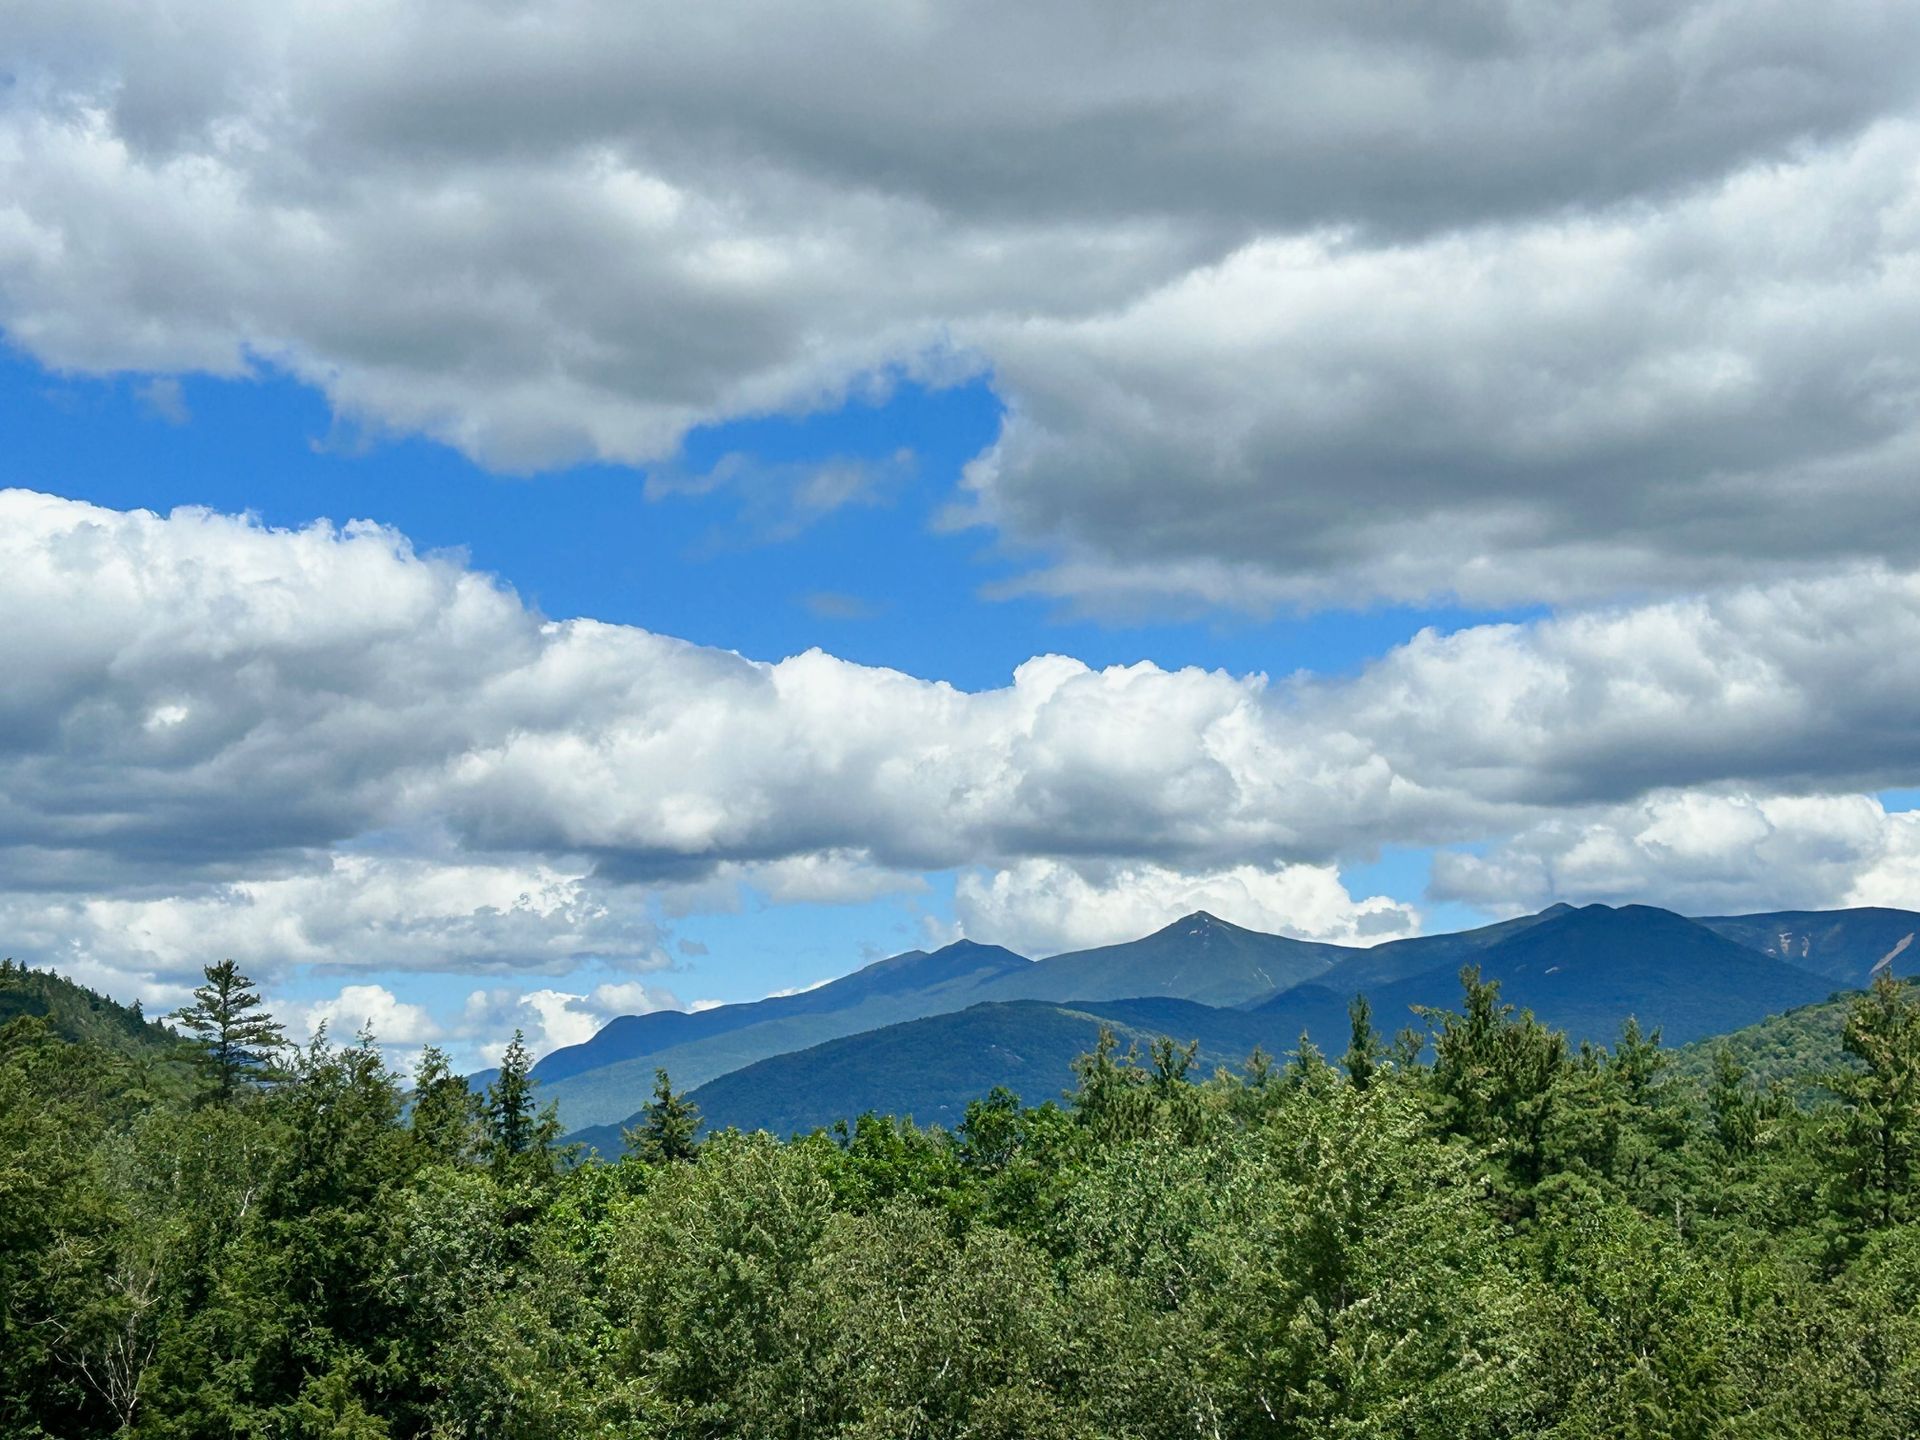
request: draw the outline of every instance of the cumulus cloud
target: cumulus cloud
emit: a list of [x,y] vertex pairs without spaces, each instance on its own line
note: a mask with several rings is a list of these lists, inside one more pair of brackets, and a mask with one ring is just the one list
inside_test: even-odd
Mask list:
[[1333,867],[1296,865],[1269,871],[1243,865],[1216,872],[1191,874],[1148,863],[1102,867],[1090,876],[1074,866],[1047,860],[1028,860],[990,875],[963,874],[956,887],[956,910],[968,938],[1008,946],[1036,956],[1133,940],[1200,909],[1249,929],[1335,943],[1367,945],[1418,933],[1419,916],[1412,906],[1381,896],[1355,900]]
[[[1279,678],[1035,658],[1000,688],[973,692],[812,652],[767,664],[623,626],[545,619],[456,558],[417,556],[398,534],[369,525],[287,531],[193,510],[161,518],[16,491],[0,493],[0,620],[14,639],[0,705],[0,909],[24,953],[113,964],[159,988],[180,983],[214,949],[251,963],[564,972],[590,958],[642,970],[665,965],[671,916],[757,891],[775,901],[856,902],[919,887],[921,871],[983,868],[960,892],[976,929],[1031,948],[1198,905],[1308,933],[1360,936],[1406,916],[1340,895],[1330,866],[1388,844],[1526,839],[1482,867],[1549,854],[1580,817],[1611,814],[1670,860],[1688,823],[1723,853],[1746,843],[1724,796],[1773,795],[1760,819],[1851,791],[1911,784],[1920,772],[1920,672],[1899,660],[1920,648],[1920,576],[1877,568],[1755,585],[1695,598],[1418,635],[1350,676]],[[1467,861],[1438,877],[1446,894],[1505,904],[1605,882],[1558,859],[1560,881],[1472,879]],[[1690,791],[1701,812],[1650,827],[1631,808]],[[1116,898],[1137,889],[1138,917]]]
[[[1909,784],[1920,764],[1914,667],[1889,662],[1920,642],[1920,577],[1879,569],[1745,587],[1715,596],[1418,635],[1350,677],[1269,677],[1138,664],[1096,671],[1069,657],[1043,656],[1018,667],[1008,686],[976,693],[811,651],[772,664],[594,620],[548,621],[454,558],[416,556],[398,534],[367,525],[288,532],[202,512],[124,513],[17,491],[0,494],[0,609],[17,637],[0,760],[0,831],[16,878],[183,876],[214,880],[277,856],[290,869],[366,834],[442,833],[461,856],[575,856],[599,880],[694,886],[715,875],[790,897],[873,896],[915,871],[1043,858],[1149,861],[1196,873],[1240,864],[1321,863],[1382,842],[1470,838],[1525,824],[1545,809],[1738,780],[1803,792]],[[374,877],[379,867],[333,860],[329,874]],[[503,874],[491,906],[529,882]]]
[[[1895,0],[1697,0],[1662,7],[1538,0],[1433,7],[1011,5],[534,3],[213,4],[145,15],[105,0],[23,0],[0,23],[12,79],[0,115],[0,323],[12,343],[66,370],[241,375],[274,365],[322,388],[347,424],[431,435],[499,468],[540,468],[587,457],[672,465],[689,427],[737,415],[814,409],[899,379],[988,375],[1008,405],[1005,433],[970,474],[968,511],[1042,557],[1032,586],[1088,606],[1177,601],[1255,606],[1454,593],[1478,603],[1670,589],[1824,562],[1887,559],[1914,521],[1914,296],[1920,12]],[[770,537],[873,494],[870,476],[833,468],[751,477],[748,521]]]
[[137,978],[151,996],[170,996],[192,987],[210,956],[234,959],[258,979],[273,981],[297,966],[322,972],[346,968],[564,973],[591,959],[643,970],[667,966],[662,934],[643,893],[594,883],[589,877],[537,861],[425,856],[393,857],[349,852],[332,856],[312,872],[160,888],[134,883],[123,892],[18,890],[0,895],[0,921],[16,945],[64,969],[89,963]]
[[599,984],[585,994],[546,986],[526,991],[504,986],[470,992],[456,1022],[457,1035],[473,1053],[492,1065],[497,1062],[516,1031],[521,1032],[529,1050],[537,1057],[559,1048],[583,1043],[614,1017],[688,1008],[668,989],[632,981]]
[[1013,534],[1056,541],[1067,560],[1019,587],[1114,604],[1182,600],[1249,607],[1453,596],[1488,605],[1668,591],[1869,557],[1902,559],[1900,537],[1920,523],[1920,498],[1908,480],[1920,459],[1920,375],[1906,339],[1920,319],[1920,125],[1902,120],[1877,127],[1846,147],[1748,170],[1662,205],[1479,226],[1386,247],[1341,232],[1261,240],[1110,315],[1013,325],[985,344],[1015,402],[997,446],[969,471],[981,516]]
[[388,1047],[424,1044],[442,1038],[443,1031],[424,1007],[399,1000],[391,991],[378,984],[345,985],[335,997],[291,1007],[291,1019],[311,1037],[324,1025],[332,1042],[347,1043],[366,1032]]
[[1661,792],[1630,804],[1542,821],[1483,854],[1443,852],[1434,859],[1433,888],[1437,898],[1461,900],[1501,912],[1520,913],[1559,900],[1659,903],[1691,913],[1731,913],[1767,909],[1819,909],[1861,905],[1920,907],[1920,812],[1889,813],[1872,797],[1857,795],[1758,795],[1742,792]]

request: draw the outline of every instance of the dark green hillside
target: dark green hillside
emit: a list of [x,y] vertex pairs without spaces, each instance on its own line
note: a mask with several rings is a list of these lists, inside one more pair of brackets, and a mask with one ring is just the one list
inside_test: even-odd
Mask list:
[[1697,923],[1751,949],[1820,974],[1850,989],[1866,987],[1881,961],[1899,978],[1920,974],[1920,913],[1879,906],[1836,911],[1788,911],[1739,916],[1703,917]]
[[1761,1087],[1781,1082],[1798,1088],[1817,1076],[1852,1064],[1842,1049],[1842,1037],[1847,1014],[1860,992],[1844,992],[1829,999],[1769,1017],[1743,1029],[1698,1041],[1676,1052],[1675,1067],[1681,1073],[1704,1082],[1710,1076],[1715,1052],[1724,1046]]
[[145,1018],[137,1007],[126,1006],[51,972],[27,969],[9,960],[0,965],[0,1025],[24,1015],[42,1019],[56,1036],[69,1042],[91,1044],[125,1055],[159,1056],[172,1052],[177,1040],[165,1026]]
[[[1198,1073],[1239,1066],[1257,1045],[1273,1051],[1280,1040],[1270,1019],[1177,999],[1052,1003],[1029,1001],[985,1003],[959,1012],[911,1021],[760,1061],[702,1085],[691,1094],[709,1128],[768,1129],[779,1136],[809,1130],[870,1111],[910,1117],[918,1124],[955,1125],[972,1101],[1002,1086],[1034,1104],[1057,1098],[1073,1084],[1072,1061],[1093,1048],[1104,1025],[1126,1046],[1162,1037],[1199,1042]],[[604,1126],[574,1135],[605,1153],[619,1153],[621,1126]]]

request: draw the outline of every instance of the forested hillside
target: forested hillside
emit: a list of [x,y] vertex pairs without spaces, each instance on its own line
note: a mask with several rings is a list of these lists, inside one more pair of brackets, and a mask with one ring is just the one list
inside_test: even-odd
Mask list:
[[516,1042],[489,1091],[477,1096],[431,1050],[404,1082],[369,1043],[287,1049],[241,975],[216,966],[182,1024],[195,1037],[190,1093],[170,1097],[137,1084],[137,1062],[92,1038],[67,1040],[30,1014],[0,1026],[0,1435],[28,1437],[485,1437],[874,1437],[1633,1436],[1908,1437],[1920,1423],[1920,1004],[1891,980],[1846,1002],[1840,1065],[1804,1100],[1759,1086],[1724,1047],[1700,1081],[1630,1026],[1611,1048],[1571,1047],[1467,970],[1453,1009],[1428,1016],[1427,1045],[1387,1046],[1357,1008],[1345,1050],[1203,1077],[1190,1051],[1162,1041],[1141,1055],[1097,1033],[1064,1104],[1026,1108],[1004,1090],[971,1105],[952,1127],[922,1129],[876,1117],[791,1140],[729,1131],[696,1141],[697,1116],[664,1077],[618,1163],[569,1163]]
[[129,1007],[49,971],[33,970],[8,959],[0,961],[0,1024],[25,1015],[42,1019],[54,1036],[71,1041],[85,1041],[125,1055],[151,1057],[175,1053],[175,1038],[164,1025],[144,1017],[137,1002]]

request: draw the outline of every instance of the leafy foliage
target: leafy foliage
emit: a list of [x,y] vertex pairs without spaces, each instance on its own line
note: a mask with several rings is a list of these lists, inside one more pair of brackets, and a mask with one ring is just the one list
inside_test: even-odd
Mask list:
[[[1283,1067],[1261,1055],[1203,1080],[1196,1049],[1108,1028],[1092,1033],[1064,1103],[1031,1108],[998,1089],[942,1130],[878,1115],[788,1139],[727,1129],[694,1144],[698,1116],[663,1074],[626,1156],[571,1164],[517,1039],[482,1097],[430,1049],[404,1081],[366,1037],[283,1054],[272,1086],[241,1060],[225,1089],[208,1061],[200,1096],[154,1084],[113,1028],[69,1033],[35,1010],[0,1024],[0,1434],[25,1437],[327,1437],[331,1440],[569,1440],[573,1437],[1114,1437],[1911,1436],[1920,1425],[1920,1002],[1891,980],[1846,1002],[1819,1085],[1763,1086],[1729,1045],[1689,1067],[1630,1023],[1609,1047],[1570,1044],[1468,968],[1459,1007],[1428,1013],[1426,1031],[1389,1047],[1357,1003],[1339,1066],[1308,1045]],[[275,1032],[238,975],[201,1005],[250,1056]]]

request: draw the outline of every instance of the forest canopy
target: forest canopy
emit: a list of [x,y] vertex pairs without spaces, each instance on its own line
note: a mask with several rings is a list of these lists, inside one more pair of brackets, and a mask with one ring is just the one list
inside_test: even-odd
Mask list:
[[1920,1432],[1920,1004],[1892,980],[1846,1004],[1842,1063],[1762,1085],[1727,1046],[1692,1070],[1630,1024],[1612,1047],[1572,1046],[1466,971],[1459,1006],[1425,1015],[1426,1031],[1386,1038],[1358,1003],[1345,1055],[1298,1054],[1200,1077],[1190,1049],[1166,1039],[1140,1054],[1103,1039],[1062,1101],[1031,1106],[997,1090],[948,1131],[875,1115],[802,1136],[708,1133],[664,1072],[622,1158],[605,1162],[564,1145],[516,1040],[488,1090],[477,1094],[431,1048],[401,1076],[368,1036],[288,1047],[242,976],[214,967],[176,1035],[135,1017],[123,1024],[51,977],[8,965],[0,980],[0,1427],[17,1437],[567,1437],[1908,1436]]

